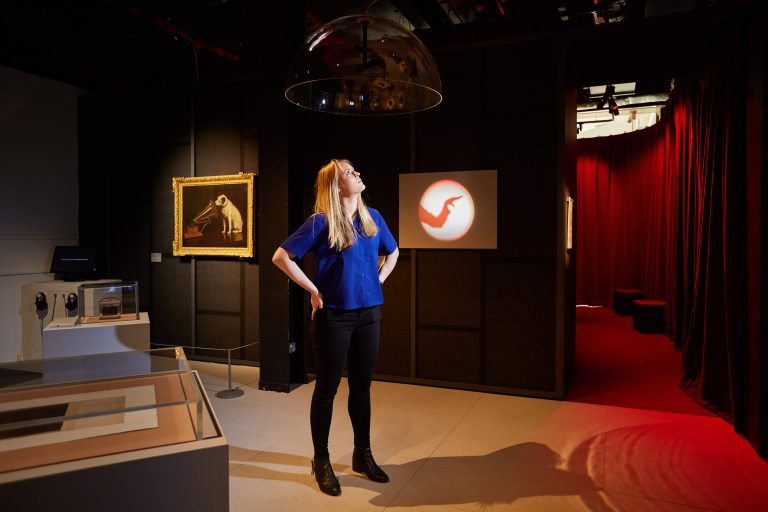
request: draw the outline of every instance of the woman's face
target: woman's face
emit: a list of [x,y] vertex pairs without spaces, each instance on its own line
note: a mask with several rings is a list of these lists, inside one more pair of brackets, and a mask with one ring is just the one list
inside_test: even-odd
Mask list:
[[338,183],[340,195],[342,197],[349,197],[360,194],[366,188],[360,177],[360,173],[354,170],[353,166],[348,162],[340,161],[338,164]]

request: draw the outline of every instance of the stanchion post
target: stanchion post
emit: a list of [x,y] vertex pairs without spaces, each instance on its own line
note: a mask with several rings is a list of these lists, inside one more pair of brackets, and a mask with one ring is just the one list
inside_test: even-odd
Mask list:
[[217,392],[216,396],[220,398],[232,398],[241,396],[245,393],[241,388],[233,389],[232,386],[231,363],[231,350],[229,347],[227,350],[228,382],[228,389]]

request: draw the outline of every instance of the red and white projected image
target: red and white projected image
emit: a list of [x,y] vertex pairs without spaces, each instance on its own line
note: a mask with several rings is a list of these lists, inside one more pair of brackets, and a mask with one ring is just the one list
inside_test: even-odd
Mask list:
[[418,208],[418,217],[422,227],[429,236],[442,241],[454,241],[463,237],[472,226],[475,216],[474,201],[469,191],[459,182],[447,179],[443,179],[430,184],[422,195]]
[[475,170],[471,171],[459,171],[399,174],[399,211],[398,244],[404,248],[471,249],[495,249],[497,245],[497,170]]

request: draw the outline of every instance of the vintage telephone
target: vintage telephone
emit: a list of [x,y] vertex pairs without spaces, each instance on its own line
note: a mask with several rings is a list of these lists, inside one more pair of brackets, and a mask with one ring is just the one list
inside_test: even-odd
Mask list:
[[42,320],[47,315],[48,307],[47,298],[44,292],[38,292],[35,297],[35,306],[38,317]]
[[78,297],[76,293],[70,293],[66,295],[65,302],[66,316],[69,317],[76,316],[78,308]]

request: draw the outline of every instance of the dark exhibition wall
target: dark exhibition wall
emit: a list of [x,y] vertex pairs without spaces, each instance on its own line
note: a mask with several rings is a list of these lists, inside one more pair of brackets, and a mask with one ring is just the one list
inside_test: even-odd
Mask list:
[[[222,348],[258,343],[232,355],[238,359],[262,363],[262,372],[269,374],[271,357],[285,365],[275,378],[262,376],[266,387],[282,388],[305,379],[304,360],[309,331],[305,324],[304,295],[266,263],[279,242],[310,213],[314,174],[324,160],[336,156],[351,158],[367,183],[366,201],[383,213],[396,236],[398,173],[486,169],[499,170],[499,248],[495,250],[404,250],[396,270],[386,284],[381,358],[376,370],[378,377],[552,397],[564,396],[565,333],[573,333],[572,315],[565,316],[566,306],[563,208],[565,203],[563,143],[566,126],[562,53],[555,38],[541,38],[535,44],[518,42],[435,53],[444,84],[445,101],[439,108],[419,114],[372,119],[327,116],[295,109],[282,99],[283,75],[291,54],[263,56],[259,69],[271,70],[256,80],[232,80],[158,92],[91,96],[81,101],[80,118],[81,243],[96,243],[106,252],[107,274],[149,283],[140,290],[152,318],[152,343]],[[180,258],[171,256],[173,216],[172,176],[230,174],[239,170],[258,173],[258,258],[242,261],[224,258]],[[266,28],[257,38],[285,40],[286,36]],[[541,78],[536,84],[518,78],[519,68]],[[220,357],[224,354],[197,349],[196,356]],[[150,263],[149,253],[162,253],[162,262]],[[307,370],[312,371],[311,357],[307,354]]]

